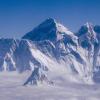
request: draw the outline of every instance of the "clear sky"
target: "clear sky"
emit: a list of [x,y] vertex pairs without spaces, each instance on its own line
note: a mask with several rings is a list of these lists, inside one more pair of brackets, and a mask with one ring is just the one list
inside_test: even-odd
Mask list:
[[39,24],[44,20],[49,17],[55,18],[57,21],[62,23],[63,24],[68,28],[74,32],[75,32],[79,29],[81,25],[85,24],[86,22],[90,22],[94,24],[99,24],[100,26],[100,0],[0,0],[0,37],[5,37],[10,38],[8,37],[13,38],[11,37],[19,38],[25,34],[26,33],[33,29],[33,28]]

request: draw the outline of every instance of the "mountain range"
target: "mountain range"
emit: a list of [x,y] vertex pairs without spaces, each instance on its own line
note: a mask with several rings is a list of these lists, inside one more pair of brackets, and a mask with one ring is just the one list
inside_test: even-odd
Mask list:
[[48,18],[43,22],[31,31],[27,33],[20,39],[13,39],[0,38],[0,71],[17,71],[21,73],[27,71],[27,70],[32,71],[34,71],[34,68],[37,67],[42,70],[42,72],[46,74],[47,79],[57,80],[77,82],[82,83],[91,84],[100,82],[100,32],[100,26],[98,25],[94,25],[90,23],[87,23],[82,26],[81,27],[76,33],[71,32],[71,31],[61,24],[59,23],[55,20],[51,18]]

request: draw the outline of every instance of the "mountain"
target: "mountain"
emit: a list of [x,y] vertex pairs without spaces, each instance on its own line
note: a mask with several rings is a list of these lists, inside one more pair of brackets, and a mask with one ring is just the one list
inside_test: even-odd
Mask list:
[[67,39],[70,41],[72,40],[69,40],[70,39],[74,39],[75,37],[71,31],[70,31],[65,27],[59,23],[55,22],[57,21],[51,18],[49,18],[47,19],[34,29],[33,30],[22,37],[24,39],[28,39],[34,41],[40,41],[49,40],[53,42],[59,41],[60,40],[64,38],[69,38]]
[[7,39],[1,38],[0,41],[0,71],[5,70],[11,71],[15,70],[15,63],[13,54],[15,50],[17,47],[17,40],[13,39]]
[[85,50],[84,53],[86,50],[87,54],[85,58],[89,57],[88,58],[88,60],[87,61],[91,63],[88,65],[92,67],[92,71],[93,77],[92,75],[93,79],[97,82],[98,81],[100,81],[99,77],[100,71],[100,65],[99,61],[100,57],[99,58],[100,52],[100,30],[99,32],[100,28],[98,25],[95,25],[95,26],[89,23],[87,23],[80,28],[80,30],[75,34],[79,37],[78,38],[79,45]]
[[[99,74],[100,76],[100,65],[99,61],[100,57],[100,27],[99,25],[95,25],[95,26],[90,23],[87,23],[81,27],[77,33],[74,33],[69,30],[61,24],[59,23],[55,20],[51,18],[48,18],[43,22],[31,31],[24,35],[21,40],[13,39],[0,39],[0,49],[1,47],[0,54],[0,70],[11,71],[16,70],[19,72],[23,72],[27,70],[31,70],[33,74],[35,69],[35,68],[42,69],[41,73],[45,73],[47,79],[56,81],[58,82],[59,80],[63,82],[64,81],[70,81],[75,82],[92,84],[100,81]],[[37,77],[40,78],[41,74],[36,74]],[[33,77],[34,79],[34,74]],[[41,80],[36,80],[39,81]]]

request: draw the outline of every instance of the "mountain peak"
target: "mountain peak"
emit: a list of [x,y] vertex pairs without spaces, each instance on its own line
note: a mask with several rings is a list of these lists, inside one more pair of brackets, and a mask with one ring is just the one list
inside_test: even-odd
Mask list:
[[44,21],[30,32],[29,32],[21,38],[26,39],[28,39],[33,41],[37,41],[48,40],[55,41],[60,39],[63,38],[63,34],[72,35],[74,34],[71,32],[65,27],[61,24],[57,22],[56,21],[56,20],[52,18],[48,18]]
[[51,28],[55,28],[57,23],[55,19],[51,18],[48,18],[45,20],[34,29],[33,28],[33,32],[35,30],[41,29],[45,29],[48,28],[46,29]]
[[90,22],[86,22],[86,24],[83,24],[88,27],[92,26],[94,25]]
[[80,36],[84,35],[91,36],[95,36],[94,27],[94,25],[92,23],[88,22],[82,26],[81,27],[79,30],[77,35]]
[[44,22],[41,22],[43,23],[39,25],[42,26],[44,25],[42,24],[48,25],[48,23],[54,25],[54,27],[55,27],[57,31],[61,32],[65,32],[69,30],[68,29],[60,23],[55,20],[56,19],[51,18],[47,18]]
[[56,20],[54,18],[48,17],[50,18],[47,18],[44,22],[46,21],[56,23]]
[[86,26],[89,32],[90,31],[94,29],[94,28],[93,24],[89,22],[88,22],[85,24],[83,25]]

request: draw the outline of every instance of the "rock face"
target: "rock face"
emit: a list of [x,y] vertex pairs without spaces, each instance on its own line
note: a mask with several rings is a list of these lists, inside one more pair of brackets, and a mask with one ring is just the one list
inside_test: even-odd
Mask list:
[[[34,74],[34,68],[37,67],[39,71],[41,68],[43,73],[43,70],[45,74],[47,79],[56,79],[67,80],[76,82],[87,83],[92,84],[90,83],[99,82],[100,80],[99,76],[100,74],[100,61],[99,63],[100,57],[100,26],[96,25],[96,27],[89,23],[87,23],[80,28],[78,32],[74,34],[62,25],[51,18],[49,18],[42,23],[30,32],[23,36],[21,40],[7,39],[0,39],[0,66],[0,70],[11,71],[16,70],[20,72],[22,72],[28,70],[32,70]],[[37,74],[38,70],[36,74],[39,79],[37,78],[38,81],[42,80],[41,79],[41,74]],[[34,75],[29,76],[33,78],[34,78]],[[34,82],[36,81],[31,81]]]
[[40,84],[45,82],[45,83],[49,84],[53,84],[53,82],[48,80],[47,76],[46,75],[42,69],[38,67],[34,68],[34,70],[30,76],[24,84],[23,83],[24,86],[30,83],[33,85],[38,85],[40,82]]
[[59,23],[57,23],[54,19],[50,18],[49,18],[46,20],[34,29],[33,30],[22,37],[24,39],[28,39],[34,41],[40,41],[49,40],[53,42],[55,42],[65,38],[70,38],[68,39],[72,38],[76,38],[75,37],[72,32],[69,31],[69,30]]
[[98,76],[100,75],[98,75],[100,71],[100,64],[99,62],[100,58],[99,54],[100,56],[100,32],[98,31],[100,28],[99,26],[93,26],[92,24],[88,23],[87,22],[84,26],[83,25],[77,34],[76,34],[78,37],[79,44],[82,48],[86,56],[85,55],[85,59],[87,59],[87,63],[88,65],[87,67],[92,70],[90,71],[93,76],[92,76],[95,81],[99,81],[100,80]]
[[6,70],[11,71],[12,71],[16,69],[15,66],[14,55],[13,54],[17,47],[17,40],[11,39],[2,39],[4,38],[0,39],[0,71]]

